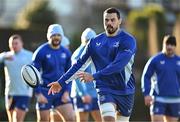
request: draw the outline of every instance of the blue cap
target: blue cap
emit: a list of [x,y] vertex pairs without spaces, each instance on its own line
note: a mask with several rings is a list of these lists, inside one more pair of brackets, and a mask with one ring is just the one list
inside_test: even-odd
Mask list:
[[94,30],[90,28],[86,28],[83,32],[81,36],[81,40],[87,40],[88,41],[96,36],[96,34]]
[[53,24],[48,27],[47,36],[48,40],[49,40],[51,36],[55,34],[60,34],[63,38],[64,34],[64,33],[61,25],[57,24]]

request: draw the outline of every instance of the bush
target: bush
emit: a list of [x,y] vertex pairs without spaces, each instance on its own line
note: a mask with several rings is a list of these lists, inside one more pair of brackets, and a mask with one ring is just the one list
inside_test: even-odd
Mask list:
[[139,10],[134,10],[129,12],[127,19],[128,26],[128,30],[136,37],[138,44],[138,48],[139,52],[146,54],[146,52],[148,48],[148,25],[150,18],[154,18],[155,19],[158,31],[158,37],[157,37],[159,41],[158,40],[159,49],[162,44],[162,39],[165,33],[166,27],[166,21],[165,17],[164,10],[160,5],[152,4],[147,4],[143,9]]
[[48,6],[48,3],[50,3],[46,0],[31,0],[29,4],[20,12],[16,22],[15,27],[17,29],[27,29],[38,30],[47,29],[47,28],[50,24],[58,22],[57,21],[57,19],[55,11],[51,10]]

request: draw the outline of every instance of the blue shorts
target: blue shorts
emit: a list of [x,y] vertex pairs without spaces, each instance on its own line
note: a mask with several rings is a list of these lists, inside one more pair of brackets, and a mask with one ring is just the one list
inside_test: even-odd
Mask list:
[[180,117],[180,103],[164,103],[155,101],[153,105],[151,106],[150,113],[153,115],[165,115],[173,117]]
[[117,108],[116,109],[122,116],[126,116],[129,117],[131,115],[133,106],[134,104],[134,94],[126,95],[117,95],[108,93],[104,93],[100,92],[102,93],[98,93],[98,97],[100,104],[112,102],[112,103],[116,104]]
[[98,99],[96,98],[92,98],[92,102],[87,104],[86,102],[86,104],[84,103],[83,102],[81,98],[82,97],[75,97],[77,98],[73,98],[73,103],[76,110],[77,108],[79,112],[90,112],[95,110],[99,110],[98,101]]
[[42,88],[41,91],[42,94],[47,98],[48,102],[49,103],[45,103],[41,104],[43,103],[38,103],[37,101],[36,105],[36,109],[41,110],[48,110],[52,108],[55,108],[59,106],[64,104],[71,103],[71,98],[68,102],[64,103],[61,99],[62,99],[62,94],[63,96],[64,91],[62,91],[59,93],[54,95],[50,94],[52,95],[48,95],[48,90],[50,89],[46,88]]
[[5,96],[5,101],[6,107],[8,110],[12,110],[16,108],[26,111],[28,111],[29,106],[31,97],[27,96],[14,96],[8,95],[10,96]]

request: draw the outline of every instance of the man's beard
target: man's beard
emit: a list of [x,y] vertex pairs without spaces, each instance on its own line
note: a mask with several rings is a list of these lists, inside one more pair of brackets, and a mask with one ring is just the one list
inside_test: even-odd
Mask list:
[[52,46],[54,47],[58,47],[60,45],[61,41],[60,40],[56,41],[54,41],[56,40],[52,41]]
[[107,26],[107,28],[106,29],[109,34],[114,34],[116,32],[118,28],[114,28],[111,26]]
[[168,49],[167,48],[166,53],[168,56],[173,56],[174,55],[174,51],[172,49]]

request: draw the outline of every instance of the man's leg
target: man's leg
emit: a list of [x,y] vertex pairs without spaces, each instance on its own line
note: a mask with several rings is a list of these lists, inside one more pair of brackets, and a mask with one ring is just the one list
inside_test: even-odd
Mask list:
[[102,119],[99,107],[98,100],[97,98],[93,98],[91,103],[90,104],[91,107],[90,112],[91,115],[96,122],[101,122],[102,120]]
[[116,105],[113,103],[104,103],[100,105],[101,117],[102,115],[103,122],[115,122],[116,112]]
[[23,122],[26,114],[27,112],[24,110],[17,108],[16,107],[13,113],[13,117],[16,117],[14,118],[12,119],[15,120],[18,122]]
[[23,122],[26,114],[26,111],[16,108],[17,109],[11,110],[6,110],[7,112],[8,118],[8,122]]
[[123,116],[118,113],[116,118],[116,122],[129,122],[129,118],[131,117],[127,116],[129,117]]
[[164,120],[164,115],[151,115],[151,121],[154,122],[163,122]]
[[45,122],[46,120],[46,122],[50,120],[50,111],[48,110],[40,110],[38,109],[36,110],[37,114],[37,122]]
[[178,122],[178,120],[180,116],[180,103],[168,103],[167,105],[167,109],[168,109],[165,114],[164,119],[165,122]]
[[[120,95],[106,94],[100,93],[99,98],[100,102],[100,106],[101,114],[104,120],[108,119],[109,118],[113,120],[111,121],[115,121],[116,119],[116,112],[118,112],[122,114],[121,118],[126,118],[126,120],[129,119],[129,118],[131,114],[134,102],[134,94],[126,95]],[[107,112],[109,116],[107,118]],[[104,108],[104,111],[101,109]],[[102,106],[104,103],[104,107]],[[105,105],[108,104],[110,105]],[[120,119],[119,117],[118,119]],[[106,107],[107,106],[109,107]]]
[[5,105],[8,118],[8,120],[9,122],[13,122],[12,117],[13,119],[13,112],[14,108],[13,101],[13,97],[11,96],[5,96]]
[[6,97],[6,102],[7,100],[6,107],[7,112],[9,120],[10,121],[14,122],[18,121],[16,122],[20,122],[24,121],[25,117],[26,114],[28,109],[30,97],[26,96],[8,96],[10,97]]
[[75,97],[77,98],[73,98],[73,104],[76,116],[76,122],[88,122],[89,118],[89,114],[90,114],[89,110],[90,108],[90,104],[83,103],[82,98],[80,97]]
[[66,121],[71,121],[72,122],[76,120],[75,115],[75,111],[74,113],[73,107],[71,103],[66,103],[68,104],[64,104],[57,107],[54,109],[57,109],[61,114]]
[[92,116],[95,121],[96,122],[101,122],[102,120],[101,115],[99,110],[95,110],[90,112]]
[[6,110],[8,118],[8,122],[13,122],[12,117],[13,119],[13,110],[10,110],[6,108]]
[[166,103],[163,103],[155,101],[154,102],[150,107],[150,111],[151,119],[152,122],[163,122],[164,120],[165,115],[164,117],[166,107]]
[[65,121],[63,117],[60,112],[59,112],[53,108],[53,109],[50,110],[50,122],[61,122]]
[[51,103],[50,102],[46,103],[38,103],[37,101],[36,106],[36,110],[37,118],[37,122],[50,121],[50,115]]
[[80,122],[88,122],[89,116],[89,112],[78,112],[79,114]]
[[165,116],[165,118],[164,116],[165,122],[178,122],[178,117]]

